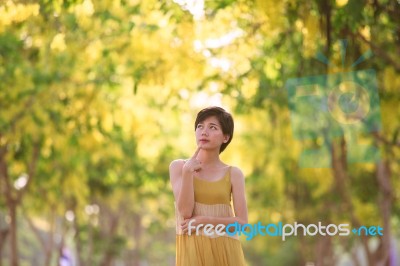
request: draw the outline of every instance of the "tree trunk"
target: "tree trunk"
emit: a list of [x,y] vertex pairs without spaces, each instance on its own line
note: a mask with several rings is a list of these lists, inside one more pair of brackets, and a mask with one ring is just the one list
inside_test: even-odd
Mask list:
[[10,260],[10,265],[13,266],[18,266],[19,264],[18,257],[18,253],[17,232],[17,206],[16,202],[11,199],[9,199],[7,203],[11,222],[10,223],[10,251],[11,255]]
[[[76,214],[75,217],[73,221],[73,225],[75,233],[75,237],[76,249],[78,260],[78,266],[84,266],[85,264],[82,255],[82,243],[80,237],[80,230],[78,220],[78,218]],[[73,209],[75,214],[76,207],[74,207]]]
[[316,265],[322,265],[320,266],[329,265],[335,265],[334,260],[331,238],[329,237],[320,236],[317,241],[316,252]]
[[134,253],[133,260],[131,265],[135,266],[139,266],[140,264],[140,247],[141,249],[140,242],[142,241],[140,241],[142,233],[141,218],[141,217],[139,214],[135,213],[133,218],[134,228],[134,239],[136,240],[136,244],[134,248]]
[[9,229],[1,229],[0,232],[0,266],[2,266],[2,255],[3,247],[6,241],[7,235],[8,237]]
[[120,216],[120,214],[118,214],[114,216],[113,215],[112,213],[109,213],[111,221],[107,235],[110,236],[107,238],[112,240],[110,242],[109,240],[108,246],[105,253],[101,263],[100,265],[103,266],[110,266],[114,258],[112,243],[112,241],[114,238],[118,228]]
[[391,232],[390,227],[391,204],[392,196],[392,190],[390,182],[390,171],[388,163],[386,160],[384,160],[377,163],[377,176],[379,187],[381,193],[379,201],[380,208],[382,213],[383,221],[383,228],[384,232],[381,241],[382,248],[377,250],[382,254],[376,254],[377,260],[377,266],[384,266],[389,265],[390,243]]
[[9,229],[10,237],[10,266],[18,266],[19,264],[18,242],[17,235],[17,212],[18,206],[22,200],[23,196],[30,184],[35,172],[36,168],[36,164],[39,157],[40,151],[40,140],[33,145],[32,157],[27,166],[28,175],[28,179],[25,187],[18,191],[14,189],[14,187],[11,183],[11,179],[8,173],[8,165],[6,159],[7,150],[6,146],[0,147],[0,186],[2,194],[5,195],[5,200],[9,214],[10,218],[10,225]]
[[26,212],[24,212],[24,217],[28,223],[28,224],[40,243],[42,248],[42,252],[45,256],[45,261],[44,265],[46,266],[50,266],[53,252],[53,245],[54,225],[54,219],[50,218],[51,222],[50,230],[48,238],[48,242],[46,242],[46,240],[42,238],[41,233],[36,227],[33,223],[31,219],[27,216]]
[[[331,149],[332,157],[332,168],[334,179],[335,177],[336,190],[339,195],[341,195],[342,201],[343,211],[347,212],[350,214],[352,225],[357,227],[362,226],[358,219],[354,214],[351,199],[350,193],[348,187],[348,181],[350,178],[347,172],[346,149],[346,142],[343,136],[339,143],[332,143],[332,151]],[[361,236],[361,242],[364,248],[366,255],[368,259],[368,265],[375,266],[374,257],[370,250],[368,243],[368,236]]]
[[9,231],[10,237],[10,266],[18,266],[18,257],[17,234],[17,203],[13,197],[11,190],[12,188],[9,183],[7,171],[7,167],[4,161],[4,157],[0,159],[2,176],[5,184],[6,190],[5,197],[6,195],[6,203],[10,219]]
[[11,221],[8,229],[10,236],[10,266],[18,266],[18,258],[17,237],[17,224],[16,220],[17,216],[17,202],[14,197],[12,193],[13,188],[10,182],[8,173],[8,169],[5,157],[6,157],[7,149],[6,147],[0,147],[0,184],[1,192],[5,197],[5,201],[8,211],[9,216]]
[[127,233],[133,236],[135,243],[132,249],[130,249],[127,253],[125,257],[125,261],[126,265],[137,266],[139,266],[141,258],[140,257],[141,239],[142,233],[141,218],[140,214],[139,214],[135,212],[131,214],[132,218],[132,223],[127,224]]

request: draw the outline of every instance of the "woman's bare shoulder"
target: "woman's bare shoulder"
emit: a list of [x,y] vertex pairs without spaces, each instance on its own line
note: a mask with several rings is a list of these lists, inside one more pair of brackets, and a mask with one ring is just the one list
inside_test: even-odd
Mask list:
[[239,181],[244,179],[244,175],[242,171],[239,167],[233,166],[231,166],[231,178],[233,182],[234,180]]
[[181,159],[176,159],[171,162],[169,168],[170,181],[172,185],[173,191],[174,189],[174,194],[177,195],[175,190],[180,186],[182,178],[182,169],[185,162],[185,160]]
[[175,159],[177,160],[173,160],[170,164],[169,167],[170,171],[174,171],[174,172],[178,170],[181,170],[186,160],[182,159]]

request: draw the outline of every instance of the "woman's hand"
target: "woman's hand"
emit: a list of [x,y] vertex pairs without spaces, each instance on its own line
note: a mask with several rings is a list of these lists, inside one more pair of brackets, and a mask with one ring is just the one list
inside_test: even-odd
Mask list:
[[187,160],[183,166],[183,170],[192,173],[197,172],[201,170],[201,162],[196,159],[197,156],[201,148],[201,146],[199,146],[193,156],[188,160]]
[[189,227],[189,223],[190,223],[190,227],[191,233],[192,235],[195,231],[196,233],[196,229],[199,224],[203,224],[203,228],[205,224],[207,219],[207,217],[205,216],[193,216],[193,217],[186,219],[181,223],[181,227],[183,234],[188,234]]

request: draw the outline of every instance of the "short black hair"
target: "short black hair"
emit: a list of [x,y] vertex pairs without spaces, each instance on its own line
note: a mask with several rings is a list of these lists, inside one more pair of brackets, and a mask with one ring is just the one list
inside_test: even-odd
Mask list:
[[229,135],[229,138],[227,142],[221,145],[219,153],[220,153],[225,150],[225,149],[231,141],[233,137],[234,129],[234,123],[232,115],[221,107],[213,106],[202,109],[197,115],[197,117],[195,121],[195,131],[196,129],[198,124],[202,122],[208,118],[208,117],[215,116],[219,122],[221,126],[223,134],[225,135]]

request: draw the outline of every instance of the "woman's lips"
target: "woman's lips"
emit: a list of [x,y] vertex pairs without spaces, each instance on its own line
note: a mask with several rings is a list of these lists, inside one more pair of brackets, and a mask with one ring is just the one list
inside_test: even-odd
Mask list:
[[200,140],[200,142],[204,143],[209,142],[209,140]]

